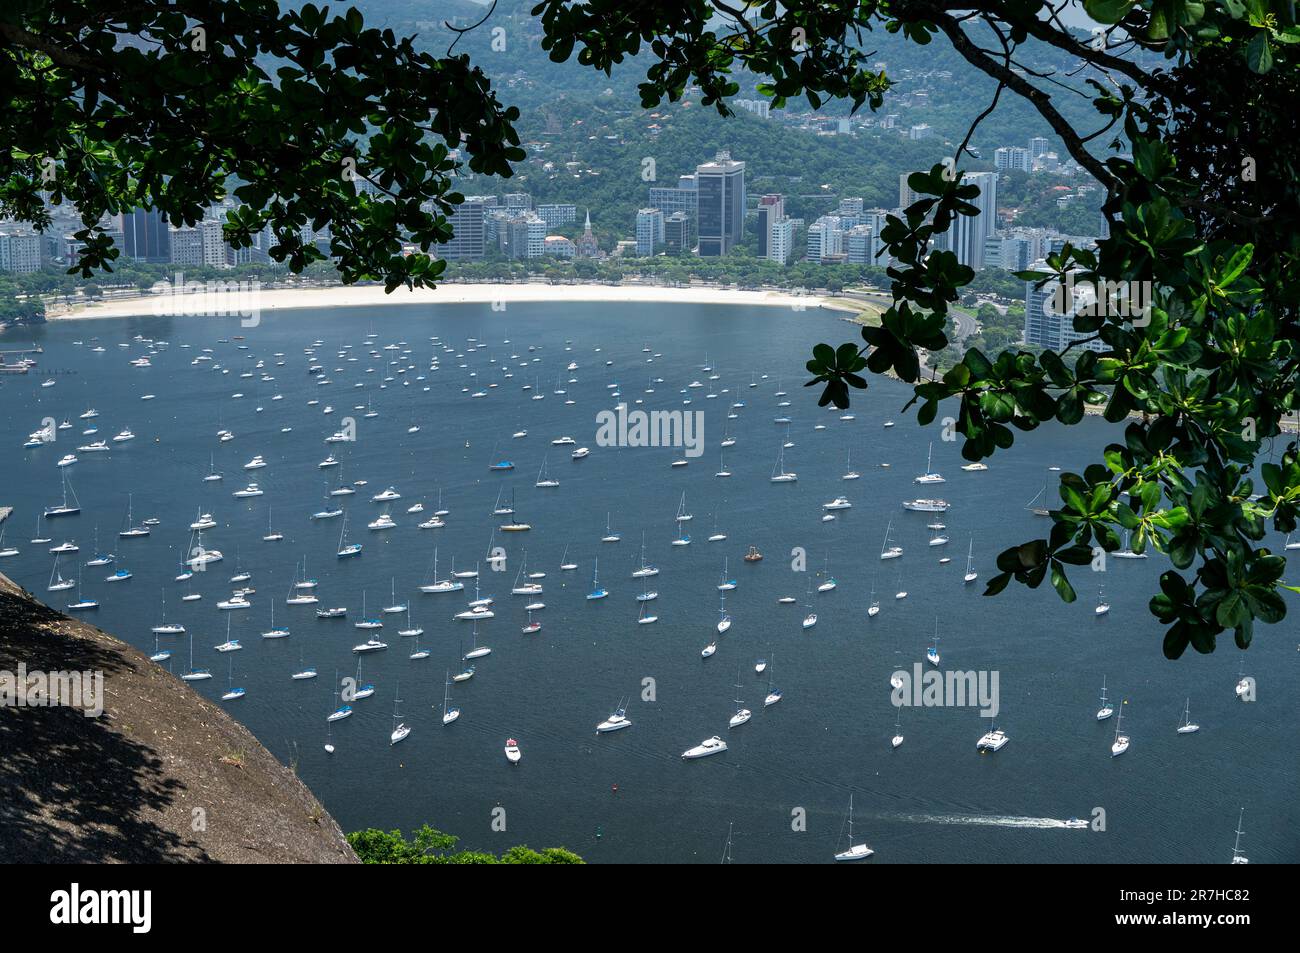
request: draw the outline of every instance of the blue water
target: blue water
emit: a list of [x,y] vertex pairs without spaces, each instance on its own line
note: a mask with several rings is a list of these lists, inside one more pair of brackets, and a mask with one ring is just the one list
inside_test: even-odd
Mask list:
[[[514,304],[328,310],[271,314],[247,330],[235,319],[153,318],[55,323],[33,332],[45,349],[37,374],[0,380],[0,503],[16,507],[5,538],[22,550],[0,569],[43,596],[53,558],[29,542],[39,510],[59,500],[58,457],[130,426],[137,439],[67,468],[83,513],[50,523],[54,544],[72,536],[90,559],[94,527],[134,579],[105,585],[106,569],[83,569],[83,592],[103,605],[89,620],[151,653],[164,589],[168,616],[194,632],[195,664],[215,674],[193,689],[219,702],[230,661],[247,697],[223,704],[305,780],[344,827],[413,828],[426,821],[477,848],[566,845],[592,861],[719,861],[730,822],[736,862],[826,862],[843,845],[842,820],[853,792],[856,837],[877,851],[871,862],[1227,862],[1240,806],[1246,807],[1243,849],[1255,862],[1297,861],[1296,618],[1258,631],[1245,668],[1259,683],[1259,702],[1243,705],[1232,694],[1242,656],[1226,639],[1216,654],[1164,660],[1159,626],[1145,608],[1164,561],[1111,561],[1104,577],[1076,569],[1077,604],[1015,587],[993,600],[961,582],[969,539],[983,580],[997,552],[1046,529],[1025,507],[1051,466],[1078,471],[1120,434],[1101,420],[1037,430],[979,474],[960,471],[959,446],[901,413],[908,389],[883,380],[855,399],[852,422],[817,407],[802,367],[812,343],[848,339],[853,329],[824,313],[746,307]],[[483,559],[500,518],[490,512],[501,488],[533,530],[492,539],[509,553],[505,573],[481,572],[498,614],[479,628],[493,652],[452,695],[463,716],[450,728],[439,723],[445,670],[459,671],[470,625],[451,621],[468,596],[419,594],[437,544],[440,576]],[[904,709],[904,745],[894,751],[889,673],[922,661],[938,621],[943,669],[997,670],[1006,748],[981,756],[974,745],[988,725],[973,708]],[[611,382],[631,408],[704,410],[707,452],[684,468],[669,467],[681,449],[597,447],[596,413],[613,405]],[[392,579],[433,657],[413,662],[402,617],[384,616],[388,651],[364,656],[364,675],[378,690],[333,730],[335,754],[323,750],[336,673],[353,674],[363,590],[371,616],[389,602]],[[343,460],[343,477],[368,483],[344,503],[361,558],[336,560],[340,521],[310,522],[336,472],[316,468],[329,451]],[[174,575],[200,508],[220,523],[204,540],[227,558],[192,580],[203,601],[183,604]],[[322,605],[348,605],[348,621],[316,621],[313,607],[284,606],[296,563],[305,556]],[[526,548],[529,571],[545,571],[541,633],[521,635],[526,599],[508,593]],[[790,570],[796,546],[813,574],[828,567],[839,588],[813,597],[820,622],[802,631],[803,605],[777,605],[780,594],[806,600],[808,574]],[[644,530],[659,623],[638,627],[634,568]],[[903,512],[900,501],[925,494],[946,497],[948,547],[928,548],[930,514]],[[1094,721],[1102,679],[1123,708],[1132,750],[1112,760],[1113,722]],[[707,662],[699,652],[714,636],[724,555],[739,586],[726,600],[735,623]],[[252,610],[218,612],[237,564],[252,573]],[[389,534],[365,529],[381,508],[368,497],[391,484],[401,493]],[[45,416],[77,425],[40,450],[18,449]],[[136,519],[160,519],[148,540],[117,539],[131,491]],[[773,419],[792,417],[786,463],[797,484],[768,482],[785,429]],[[597,737],[593,727],[625,696],[633,728]],[[731,746],[719,757],[683,763],[680,752],[717,733]],[[765,711],[757,658],[767,657],[785,700]],[[691,546],[671,547],[681,492],[686,491]],[[1089,816],[1104,808],[1106,832],[1062,829],[1060,819]],[[355,444],[323,444],[345,415],[358,420]],[[304,349],[316,338],[329,386],[309,377]],[[930,442],[943,486],[915,486]],[[890,518],[904,558],[882,563],[877,556]],[[729,731],[738,671],[750,723]],[[724,424],[739,441],[725,456],[731,479],[715,479]],[[563,434],[594,451],[579,463],[549,441]],[[408,740],[389,746],[398,683]],[[821,504],[843,493],[855,506],[824,524]],[[264,642],[272,601],[291,638]],[[134,336],[166,342],[144,370],[127,363],[149,349]],[[189,668],[186,636],[170,639],[176,673]],[[588,602],[594,557],[610,598]],[[441,488],[447,528],[416,529],[436,508]],[[501,750],[507,736],[519,739],[524,761],[512,768]],[[1187,696],[1199,734],[1175,734]],[[249,478],[268,491],[255,501],[230,497]],[[228,615],[243,651],[220,655]],[[88,404],[100,411],[94,438],[79,435]],[[533,486],[544,455],[559,489]],[[238,377],[261,359],[274,381]],[[292,682],[300,657],[322,677]],[[607,513],[622,542],[602,545]],[[212,453],[224,482],[203,483]],[[270,466],[247,474],[241,465],[258,453]],[[265,542],[269,508],[283,542]],[[1092,613],[1102,581],[1111,613]],[[849,451],[860,481],[841,481]],[[500,457],[516,463],[508,474],[487,470]],[[873,584],[883,612],[866,619]],[[505,808],[506,831],[493,830],[495,807]],[[558,570],[566,544],[577,572]],[[572,405],[553,393],[558,373]],[[750,544],[767,558],[742,563]],[[32,339],[10,332],[4,348]],[[189,363],[211,347],[210,365]]]

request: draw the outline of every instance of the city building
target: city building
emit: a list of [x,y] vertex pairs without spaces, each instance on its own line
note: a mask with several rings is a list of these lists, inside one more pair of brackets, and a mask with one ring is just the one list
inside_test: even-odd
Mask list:
[[698,193],[698,219],[699,255],[706,257],[726,256],[742,238],[746,206],[745,181],[745,163],[731,159],[729,152],[721,151],[713,161],[698,166],[696,172],[696,185]]
[[638,211],[635,224],[636,246],[636,253],[638,257],[652,257],[664,243],[664,215],[661,209],[655,208],[643,208]]
[[840,221],[837,216],[821,216],[808,227],[806,251],[806,257],[811,261],[823,262],[832,260],[843,254],[843,234]]
[[536,207],[535,212],[546,224],[549,229],[576,222],[576,206],[572,204],[545,204]]
[[577,250],[574,242],[566,237],[562,236],[545,236],[543,252],[547,256],[569,259],[576,257]]
[[222,233],[222,223],[214,219],[206,219],[190,227],[184,226],[171,229],[169,240],[171,263],[184,266],[223,268],[231,265],[231,251],[225,243]]
[[21,274],[40,271],[42,263],[42,237],[29,229],[5,226],[0,228],[0,272]]
[[781,264],[788,264],[793,256],[796,225],[796,221],[789,218],[785,218],[773,224],[769,234],[769,245],[766,257]]
[[775,225],[784,220],[784,200],[782,194],[764,194],[759,200],[757,208],[758,257],[769,257],[772,230]]
[[1009,146],[996,149],[994,155],[994,164],[996,169],[1000,171],[1022,171],[1027,172],[1031,171],[1031,162],[1032,158],[1028,149],[1019,147]]
[[975,185],[980,189],[979,194],[968,201],[980,210],[975,216],[957,215],[949,230],[949,250],[953,251],[961,263],[979,271],[984,267],[985,242],[997,226],[997,173],[989,172],[965,173],[962,180],[962,185]]
[[482,197],[467,198],[465,202],[455,207],[448,219],[453,231],[451,239],[446,243],[438,247],[437,254],[448,261],[459,260],[477,260],[484,257],[486,250],[486,219],[485,214],[488,206]]
[[845,232],[844,243],[844,249],[847,261],[854,264],[878,265],[875,256],[877,249],[875,233],[871,225],[854,225]]
[[[1061,309],[1057,305],[1059,282],[1054,279],[1040,288],[1036,288],[1034,282],[1026,282],[1025,317],[1025,340],[1027,344],[1040,346],[1058,352],[1075,341],[1092,336],[1091,332],[1077,332],[1073,326],[1073,317],[1079,301],[1086,301],[1085,295],[1071,296],[1073,300]],[[1106,350],[1109,346],[1098,339],[1079,346],[1096,351]],[[1041,259],[1032,263],[1031,269],[1042,271],[1047,269],[1047,263]]]
[[673,256],[687,254],[691,251],[690,232],[690,220],[686,213],[679,211],[665,217],[664,222],[664,247],[667,254]]
[[170,227],[158,210],[137,209],[120,215],[117,224],[123,235],[122,254],[137,261],[165,263],[170,262]]

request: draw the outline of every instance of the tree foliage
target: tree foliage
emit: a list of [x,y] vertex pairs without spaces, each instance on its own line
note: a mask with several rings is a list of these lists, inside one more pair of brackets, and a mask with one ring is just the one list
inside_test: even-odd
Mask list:
[[539,852],[525,846],[514,846],[499,856],[491,853],[470,851],[454,851],[458,838],[439,831],[425,823],[408,841],[399,830],[385,832],[374,828],[347,834],[347,840],[363,863],[378,864],[584,864],[581,857],[563,848],[547,848]]

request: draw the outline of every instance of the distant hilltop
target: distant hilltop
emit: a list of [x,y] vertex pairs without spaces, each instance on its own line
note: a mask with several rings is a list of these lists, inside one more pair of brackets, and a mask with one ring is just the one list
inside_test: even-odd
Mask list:
[[[358,860],[335,821],[291,770],[275,759],[247,729],[133,648],[99,630],[51,609],[0,573],[0,760],[0,856],[15,863],[185,862],[354,863]],[[81,709],[104,708],[96,717],[67,704],[51,706],[42,703],[43,689],[61,682],[65,702],[69,683],[78,686]],[[96,691],[94,672],[103,677]]]

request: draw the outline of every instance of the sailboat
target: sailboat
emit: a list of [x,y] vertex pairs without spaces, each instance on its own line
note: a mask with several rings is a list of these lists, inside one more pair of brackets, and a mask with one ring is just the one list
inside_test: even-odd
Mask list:
[[56,553],[49,582],[47,587],[47,591],[60,591],[73,588],[77,585],[74,580],[62,578],[59,567],[60,554]]
[[737,707],[735,714],[729,720],[729,728],[734,728],[744,724],[750,720],[752,716],[751,711],[743,707],[742,701],[740,695],[741,688],[740,675],[740,669],[738,666],[737,675],[737,682],[735,686],[737,694],[735,700]]
[[946,482],[943,476],[931,469],[933,443],[931,440],[927,454],[927,459],[926,472],[914,478],[914,482],[920,484],[938,484]]
[[864,843],[853,844],[853,796],[851,793],[847,817],[848,839],[848,848],[835,854],[834,859],[838,862],[855,861],[867,858],[875,852]]
[[818,585],[817,592],[822,593],[831,591],[835,589],[837,585],[836,581],[829,573],[829,556],[827,556],[824,566],[824,571],[823,573],[826,577],[825,581]]
[[1145,552],[1139,553],[1132,550],[1130,541],[1131,533],[1126,530],[1122,549],[1110,554],[1113,558],[1128,559],[1147,559],[1149,555]]
[[228,658],[228,690],[220,697],[226,701],[233,700],[245,697],[246,691],[243,687],[237,687],[233,685],[233,654]]
[[150,535],[150,528],[146,525],[136,524],[133,519],[133,494],[128,494],[128,508],[124,524],[124,528],[119,533],[119,538],[133,538],[146,537]]
[[[337,669],[335,679],[336,689],[334,693],[335,703],[335,708],[327,717],[327,723],[332,725],[333,722],[342,720],[352,715],[353,711],[351,705],[347,704],[339,705],[339,691],[337,687],[339,684]],[[332,753],[334,749],[332,743],[327,740],[325,751]],[[327,734],[327,738],[331,736]]]
[[[97,567],[112,564],[115,560],[115,554],[102,552],[99,548],[98,543],[98,526],[96,525],[94,532],[94,551],[95,555],[86,563],[86,567]],[[0,556],[5,555],[2,547],[0,545]],[[2,543],[2,528],[0,528],[0,543]],[[15,555],[18,551],[14,550]]]
[[608,595],[608,590],[598,585],[598,557],[594,561],[593,572],[592,591],[585,596],[588,601],[606,598]]
[[[519,519],[516,515],[507,522],[500,525],[499,529],[504,532],[522,532],[531,530],[531,524]],[[510,509],[511,514],[515,514],[515,499],[514,490],[512,489]]]
[[5,523],[0,520],[0,558],[6,558],[19,555],[19,550],[14,546],[5,547],[4,542]]
[[777,462],[774,467],[770,482],[775,483],[789,483],[797,481],[797,474],[793,472],[787,472],[784,468],[784,444],[779,449]]
[[1112,758],[1127,752],[1130,745],[1130,739],[1128,735],[1121,733],[1123,709],[1122,705],[1127,704],[1126,699],[1122,704],[1118,715],[1115,736],[1111,749]]
[[1103,685],[1101,693],[1100,706],[1096,714],[1096,721],[1102,721],[1107,720],[1113,715],[1114,711],[1107,698],[1105,679],[1103,676]]
[[810,578],[808,584],[808,589],[805,606],[809,610],[802,622],[802,627],[805,631],[815,626],[817,622],[817,614],[813,611],[812,598],[812,584]]
[[[1042,488],[1024,507],[1036,516],[1046,517],[1050,515],[1050,511],[1047,507],[1047,500],[1048,480],[1051,472],[1050,470],[1045,473],[1044,484]],[[1040,506],[1039,504],[1040,499],[1042,501]]]
[[898,748],[904,742],[904,737],[901,731],[901,705],[897,706],[896,723],[896,729],[891,741],[892,748]]
[[283,534],[273,530],[271,519],[271,509],[268,505],[268,527],[267,534],[262,537],[264,541],[280,541],[284,539]]
[[390,577],[390,596],[391,602],[389,606],[382,607],[382,614],[399,614],[408,611],[409,604],[405,602],[399,604],[396,600],[395,591],[395,577]]
[[1239,850],[1240,838],[1243,832],[1242,827],[1242,821],[1244,817],[1244,807],[1240,809],[1238,826],[1236,832],[1236,839],[1234,843],[1233,854],[1231,864],[1249,864],[1249,859]]
[[1234,690],[1237,697],[1243,701],[1247,701],[1251,700],[1252,678],[1244,675],[1244,657],[1239,666],[1238,680]]
[[782,699],[783,695],[782,691],[773,687],[773,673],[769,663],[760,660],[759,664],[756,667],[756,671],[761,673],[764,669],[768,669],[768,689],[764,701],[764,708],[768,708],[777,703]]
[[567,553],[570,545],[566,543],[559,568],[563,571],[572,571],[577,569],[577,564],[567,560]]
[[45,508],[43,514],[46,519],[61,516],[68,516],[80,513],[80,506],[74,490],[72,493],[72,503],[68,499],[69,489],[66,468],[60,468],[63,492],[61,503]]
[[724,568],[721,575],[720,581],[717,587],[718,591],[729,591],[734,590],[737,586],[737,581],[728,575],[728,558],[724,556]]
[[462,659],[468,661],[489,655],[492,651],[490,647],[477,645],[477,620],[473,625],[471,643],[471,650],[463,655]]
[[95,600],[83,598],[81,591],[82,576],[81,567],[78,567],[77,592],[77,601],[66,606],[67,611],[82,611],[97,610],[99,607],[99,602]]
[[270,628],[261,633],[262,639],[279,639],[288,637],[291,633],[287,628],[281,627],[276,627],[274,620],[274,600],[268,600],[271,610],[271,617]]
[[359,543],[345,543],[347,523],[347,513],[345,512],[343,516],[343,520],[338,544],[337,557],[340,559],[359,555],[364,547]]
[[214,470],[214,455],[210,453],[210,464],[209,473],[203,477],[203,482],[216,482],[222,480],[222,475]]
[[621,534],[612,531],[610,525],[610,515],[607,511],[607,517],[605,533],[601,538],[601,543],[615,543],[621,541]]
[[195,669],[193,663],[193,633],[190,633],[190,644],[189,648],[190,660],[190,666],[188,672],[182,675],[181,679],[187,681],[194,681],[207,680],[213,678],[209,669]]
[[394,727],[390,735],[390,746],[395,745],[410,735],[411,728],[400,721],[399,707],[401,700],[399,696],[400,690],[400,682],[396,687],[393,722],[394,720]]
[[446,592],[463,591],[464,583],[457,579],[438,579],[437,572],[438,551],[435,547],[433,563],[432,583],[419,586],[421,592],[433,594]]
[[460,708],[450,706],[450,688],[452,681],[448,669],[445,674],[445,685],[443,709],[442,722],[444,726],[449,725],[456,720],[460,716],[461,712]]
[[968,547],[968,555],[966,571],[963,577],[964,584],[969,584],[973,582],[978,578],[978,574],[973,568],[973,534]]
[[159,636],[155,634],[155,652],[150,656],[150,660],[154,662],[160,662],[168,660],[173,653],[169,650],[161,650],[159,643]]
[[870,595],[870,603],[866,614],[870,618],[876,617],[880,611],[880,602],[875,598],[876,584],[876,577],[873,572],[873,578]]
[[1191,722],[1190,717],[1190,697],[1185,701],[1185,710],[1182,722],[1177,729],[1177,733],[1182,734],[1190,734],[1199,731],[1200,726]]
[[725,610],[725,591],[720,596],[719,620],[716,627],[719,634],[723,634],[729,630],[732,624],[732,620]]
[[641,539],[640,558],[640,566],[632,572],[632,578],[644,578],[654,576],[659,574],[659,569],[647,563],[645,557],[645,534],[643,530]]
[[541,488],[549,488],[558,487],[561,483],[557,480],[546,475],[547,458],[544,456],[542,464],[540,468],[535,486]]
[[851,450],[846,452],[846,470],[841,479],[847,481],[856,480],[860,478],[860,474],[851,468]]
[[1104,587],[1099,587],[1099,591],[1097,604],[1094,610],[1096,616],[1101,616],[1107,614],[1110,610],[1110,604],[1104,601]]
[[936,617],[935,632],[933,643],[927,650],[926,655],[927,661],[934,666],[939,666],[941,659],[940,654],[937,647],[939,639],[938,633],[938,621]]
[[892,519],[887,522],[887,528],[880,555],[880,560],[886,560],[898,558],[903,554],[902,548],[898,546],[890,546],[889,543],[892,530]]

